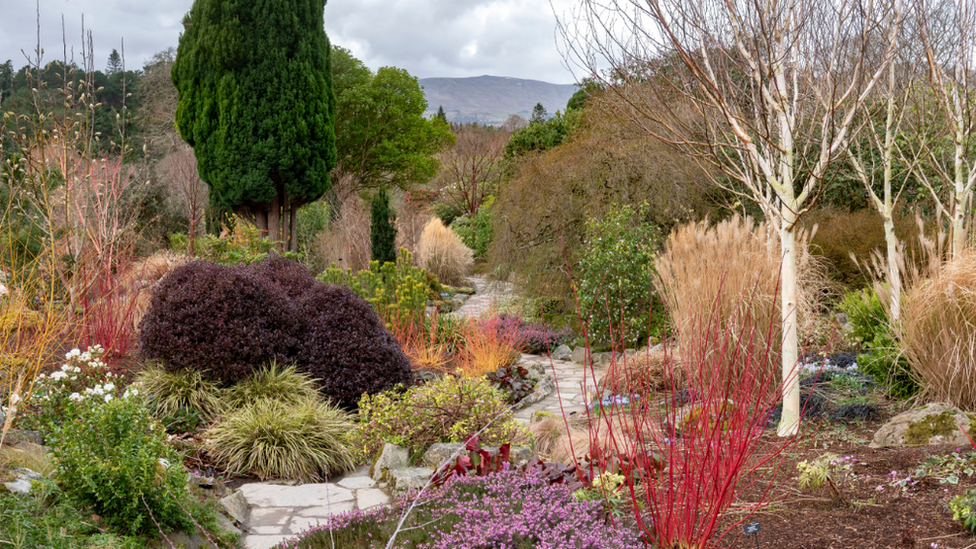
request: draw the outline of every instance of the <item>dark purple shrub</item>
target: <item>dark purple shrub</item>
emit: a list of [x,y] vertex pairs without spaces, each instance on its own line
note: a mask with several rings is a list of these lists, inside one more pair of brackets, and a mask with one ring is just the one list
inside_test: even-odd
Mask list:
[[166,368],[172,370],[189,368],[207,372],[209,378],[224,383],[236,382],[256,368],[273,361],[292,364],[316,378],[322,392],[344,406],[354,406],[363,393],[372,393],[411,383],[411,368],[397,341],[387,330],[368,303],[346,288],[329,286],[316,281],[304,266],[273,253],[266,261],[246,266],[227,266],[197,261],[176,269],[157,286],[149,308],[140,325],[140,348],[145,358],[162,360]]
[[257,276],[262,278],[279,287],[285,292],[290,300],[297,300],[319,283],[305,266],[295,261],[287,259],[279,254],[271,253],[264,261],[253,263],[242,267]]
[[412,380],[411,366],[399,343],[386,328],[370,305],[348,288],[318,284],[304,294],[299,305],[299,314],[304,320],[301,348],[296,361],[301,369],[316,378],[323,392],[344,405],[355,405],[364,393],[375,393],[392,388],[399,384],[409,386]]
[[154,290],[150,305],[140,324],[140,351],[144,358],[162,360],[168,369],[195,369],[208,372],[209,378],[226,383],[238,380],[250,373],[254,367],[273,361],[286,361],[295,353],[298,342],[296,335],[297,319],[295,307],[282,289],[240,267],[231,267],[198,261],[177,268],[160,282]]

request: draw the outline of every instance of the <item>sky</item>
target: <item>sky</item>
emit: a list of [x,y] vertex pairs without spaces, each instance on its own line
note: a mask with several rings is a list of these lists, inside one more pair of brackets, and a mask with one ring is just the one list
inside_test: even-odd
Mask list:
[[[565,84],[576,82],[557,48],[555,11],[561,15],[572,6],[572,0],[518,0],[331,0],[325,10],[325,28],[333,43],[347,48],[373,70],[390,65],[406,69],[417,78],[441,77],[504,76]],[[103,71],[112,48],[123,50],[127,69],[138,69],[158,51],[178,44],[182,17],[190,8],[193,0],[40,0],[39,5],[33,0],[0,0],[0,63],[10,58],[17,69],[27,62],[22,50],[35,59],[38,40],[38,11],[40,22],[40,43],[44,50],[42,62],[64,59],[67,42],[67,58],[80,63],[83,40],[82,26],[91,33],[95,68]]]

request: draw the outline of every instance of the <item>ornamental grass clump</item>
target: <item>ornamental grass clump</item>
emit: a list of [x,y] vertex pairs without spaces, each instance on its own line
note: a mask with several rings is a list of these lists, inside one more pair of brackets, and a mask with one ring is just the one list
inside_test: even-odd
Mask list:
[[452,229],[445,226],[439,218],[433,217],[425,226],[421,234],[416,250],[418,266],[436,275],[441,282],[455,286],[463,285],[474,263],[472,250],[468,248]]
[[307,482],[321,480],[333,474],[351,470],[356,464],[347,446],[347,438],[353,426],[350,415],[334,405],[315,398],[306,398],[296,402],[287,402],[271,398],[263,398],[249,403],[225,416],[206,433],[210,454],[230,474],[253,474],[262,479],[278,478],[291,479]]
[[903,355],[919,378],[927,400],[944,401],[966,410],[976,409],[976,323],[976,252],[967,250],[942,266],[938,274],[917,284],[903,296],[901,304],[901,320],[896,326],[896,333],[902,345]]
[[458,355],[458,366],[463,375],[469,377],[479,377],[502,368],[516,364],[521,357],[522,344],[521,337],[517,326],[497,317],[485,321],[469,320],[464,329],[464,344]]
[[516,549],[557,548],[590,549],[636,549],[646,547],[640,541],[640,533],[631,525],[617,521],[607,525],[602,501],[587,501],[575,498],[570,488],[563,484],[552,484],[542,475],[506,468],[500,472],[481,477],[455,477],[442,488],[425,494],[399,527],[401,517],[411,504],[405,498],[393,505],[333,515],[325,525],[314,528],[297,539],[283,543],[282,549],[329,549],[336,547],[351,549],[379,549],[387,547],[395,532],[393,548],[448,549],[492,547]]
[[[773,229],[764,223],[757,224],[750,218],[735,217],[712,226],[706,221],[689,223],[678,228],[668,237],[664,251],[656,260],[657,279],[655,283],[667,309],[676,333],[676,343],[684,352],[692,345],[704,345],[703,353],[717,352],[721,339],[703,339],[699,334],[717,328],[720,334],[744,341],[752,340],[752,348],[744,351],[756,353],[750,359],[753,366],[760,357],[768,362],[762,367],[777,370],[781,339],[779,293],[779,276],[781,260],[778,237]],[[827,284],[823,268],[808,251],[809,236],[801,231],[797,239],[797,315],[801,333],[805,325],[813,316],[814,301],[823,291]],[[724,359],[723,363],[735,372],[736,361]],[[720,324],[716,327],[709,327],[712,320]]]
[[223,395],[223,403],[229,409],[234,410],[264,399],[274,399],[287,403],[296,404],[309,399],[314,399],[318,395],[314,381],[309,375],[298,372],[295,366],[282,366],[276,363],[272,363],[266,367],[260,369],[247,378],[227,389]]
[[510,444],[515,445],[529,442],[530,436],[524,427],[516,420],[506,400],[506,395],[483,378],[456,377],[448,375],[405,391],[388,391],[378,394],[364,396],[359,404],[360,424],[353,437],[355,447],[365,460],[372,458],[385,442],[390,442],[408,448],[414,456],[422,455],[432,443],[460,443],[491,423],[479,436],[481,442],[488,445]]
[[198,413],[202,418],[211,419],[217,416],[225,407],[222,397],[222,391],[218,384],[205,378],[202,372],[191,369],[184,369],[169,371],[154,363],[148,363],[136,376],[137,381],[147,395],[149,407],[160,417],[171,416],[185,410],[192,410]]

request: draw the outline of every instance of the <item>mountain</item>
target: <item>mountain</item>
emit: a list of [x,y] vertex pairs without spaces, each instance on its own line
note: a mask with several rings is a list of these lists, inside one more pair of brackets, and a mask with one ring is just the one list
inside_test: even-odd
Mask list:
[[539,81],[486,75],[466,78],[428,78],[418,80],[423,88],[428,105],[427,116],[435,114],[439,106],[443,107],[449,121],[501,124],[511,115],[517,114],[528,120],[535,105],[540,102],[550,114],[564,110],[568,101],[577,89],[576,85],[558,85]]

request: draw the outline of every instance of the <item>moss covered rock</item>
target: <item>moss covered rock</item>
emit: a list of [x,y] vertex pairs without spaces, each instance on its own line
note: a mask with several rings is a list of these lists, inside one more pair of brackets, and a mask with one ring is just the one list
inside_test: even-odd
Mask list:
[[959,427],[965,428],[968,433],[975,417],[947,403],[930,403],[923,407],[907,411],[894,417],[876,432],[870,447],[875,448],[890,446],[914,446],[942,444],[969,445],[969,440]]

